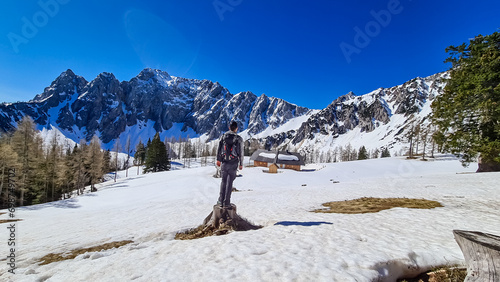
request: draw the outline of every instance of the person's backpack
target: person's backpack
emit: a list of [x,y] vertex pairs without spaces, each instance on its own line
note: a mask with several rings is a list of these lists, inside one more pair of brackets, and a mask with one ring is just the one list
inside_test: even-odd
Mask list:
[[222,162],[229,162],[237,159],[239,155],[238,146],[238,136],[234,134],[225,134],[222,139],[222,146],[221,156]]

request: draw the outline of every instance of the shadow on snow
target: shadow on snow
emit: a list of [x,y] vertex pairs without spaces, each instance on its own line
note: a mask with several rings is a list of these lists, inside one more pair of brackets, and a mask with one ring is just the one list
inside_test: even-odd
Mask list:
[[306,222],[288,221],[280,221],[282,222],[278,222],[275,224],[273,225],[291,226],[318,226],[324,224],[331,225],[334,223],[328,222]]

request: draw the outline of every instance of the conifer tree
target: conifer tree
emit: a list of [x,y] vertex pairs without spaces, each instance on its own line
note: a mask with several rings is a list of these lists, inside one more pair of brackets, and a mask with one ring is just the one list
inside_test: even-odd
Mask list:
[[475,160],[479,154],[480,162],[478,171],[500,171],[500,31],[486,36],[479,35],[469,41],[469,45],[465,43],[459,46],[449,46],[445,51],[451,55],[445,62],[451,62],[450,77],[447,81],[443,94],[437,97],[432,104],[433,114],[433,122],[443,134],[436,142],[444,146],[445,150],[461,157],[462,163],[466,165]]
[[359,150],[358,154],[358,158],[356,159],[361,160],[365,160],[369,158],[367,151],[365,147],[366,146],[362,146]]
[[82,194],[86,183],[87,183],[89,174],[85,162],[84,156],[88,146],[86,145],[83,139],[78,147],[76,144],[71,155],[72,164],[72,168],[74,172],[73,183],[74,187],[77,191],[77,195]]
[[154,172],[165,171],[170,170],[170,162],[167,153],[166,147],[164,143],[160,139],[159,133],[156,133],[153,139],[149,145],[146,149],[145,167],[144,172]]
[[36,181],[36,174],[40,156],[37,151],[40,145],[36,143],[41,140],[36,138],[37,137],[37,133],[35,129],[34,121],[29,116],[25,116],[18,124],[17,130],[14,133],[12,139],[12,146],[15,152],[17,153],[20,164],[20,171],[16,174],[19,179],[17,183],[17,187],[19,191],[19,206],[22,206],[26,204],[31,204],[32,200],[32,196],[39,187],[39,185]]
[[130,158],[130,154],[132,153],[131,146],[131,142],[130,135],[128,135],[127,140],[125,146],[125,152],[127,155],[124,166],[124,168],[126,171],[126,177],[128,177],[128,173]]
[[68,147],[61,161],[61,168],[59,169],[57,173],[59,181],[60,188],[62,196],[63,199],[70,198],[72,189],[75,186],[72,186],[72,180],[74,176],[74,172],[71,166],[72,165],[71,160],[71,155],[72,151]]
[[86,160],[89,167],[89,177],[91,188],[91,192],[97,191],[95,185],[102,179],[103,175],[103,153],[101,149],[101,145],[100,140],[96,135],[94,135],[88,147],[88,151],[86,153]]
[[103,152],[103,172],[106,174],[112,172],[113,170],[111,163],[111,153],[109,149]]
[[389,151],[387,147],[382,150],[381,158],[391,157],[390,151]]
[[139,174],[139,166],[140,168],[144,164],[146,156],[146,149],[144,146],[144,145],[140,139],[139,142],[136,147],[136,151],[134,155],[135,160],[137,167],[138,165],[138,170],[137,174]]
[[0,208],[8,208],[8,200],[7,202],[9,192],[8,191],[8,177],[9,173],[15,174],[15,172],[18,167],[18,156],[15,152],[7,139],[11,139],[7,137],[2,138],[0,145],[0,199],[1,201]]
[[115,173],[114,176],[114,182],[118,181],[117,180],[117,175],[119,168],[119,158],[120,146],[121,148],[119,139],[116,139],[113,151],[114,151],[113,164],[113,169]]

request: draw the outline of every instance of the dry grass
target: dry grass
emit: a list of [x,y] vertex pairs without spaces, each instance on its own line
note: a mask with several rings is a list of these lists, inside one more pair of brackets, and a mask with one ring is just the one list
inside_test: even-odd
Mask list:
[[21,219],[9,219],[5,220],[0,220],[0,224],[12,222],[21,221]]
[[52,253],[45,256],[38,261],[41,262],[40,265],[44,265],[49,264],[55,262],[66,260],[73,259],[79,255],[89,252],[97,252],[114,248],[118,248],[133,242],[134,241],[127,240],[123,241],[117,241],[96,246],[88,248],[79,249],[73,250],[68,253],[58,253],[56,254]]
[[461,268],[456,266],[444,266],[436,268],[430,272],[423,273],[418,276],[414,278],[400,279],[396,280],[399,282],[463,282],[467,275],[467,271],[465,268]]
[[313,211],[317,213],[333,213],[354,214],[373,213],[397,207],[421,209],[430,209],[443,206],[439,202],[422,199],[394,198],[362,198],[346,201],[330,202],[322,204],[329,209],[318,209]]
[[175,236],[176,241],[177,240],[190,240],[202,238],[215,235],[222,235],[226,234],[231,230],[228,228],[221,228],[217,229],[213,227],[209,226],[210,227],[205,227],[204,225],[200,225],[199,227],[187,230],[187,231],[177,233]]

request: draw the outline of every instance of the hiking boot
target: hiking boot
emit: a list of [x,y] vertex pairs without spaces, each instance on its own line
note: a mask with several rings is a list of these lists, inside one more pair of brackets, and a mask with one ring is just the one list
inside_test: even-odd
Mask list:
[[221,208],[223,208],[223,206],[222,202],[218,201],[217,202],[217,206]]
[[232,209],[232,205],[230,204],[226,204],[228,205],[224,204],[223,207],[225,209]]

